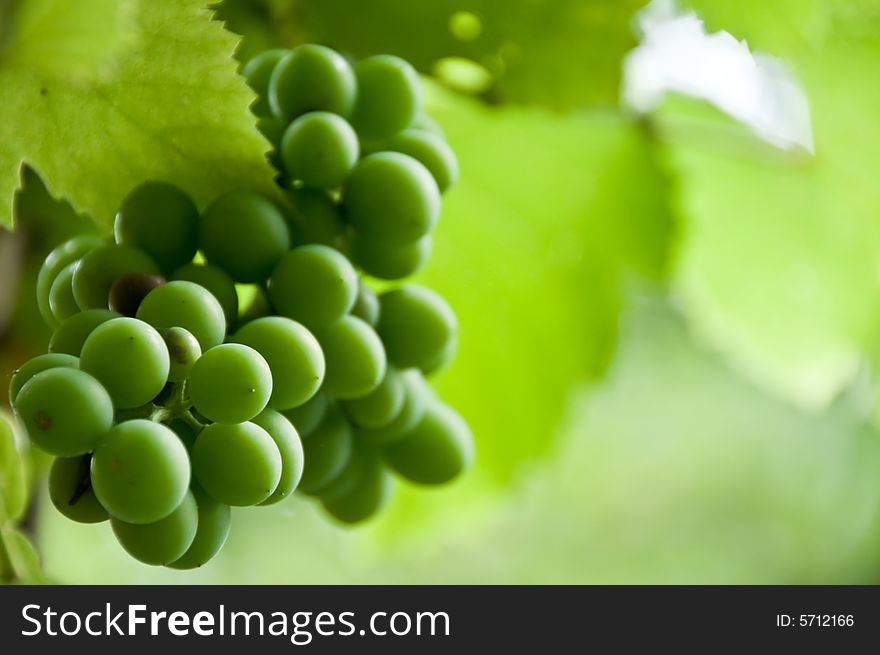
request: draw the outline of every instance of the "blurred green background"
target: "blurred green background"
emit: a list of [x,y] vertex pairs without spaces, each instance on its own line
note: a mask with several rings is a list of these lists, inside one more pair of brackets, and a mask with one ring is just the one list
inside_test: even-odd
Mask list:
[[[461,160],[462,181],[446,196],[432,261],[418,279],[440,291],[459,313],[462,345],[455,363],[435,380],[440,393],[467,417],[477,440],[477,464],[464,480],[437,491],[399,485],[393,503],[377,520],[353,529],[336,527],[307,499],[255,510],[235,510],[229,543],[217,558],[194,573],[151,568],[134,562],[117,544],[108,525],[75,525],[53,510],[38,475],[34,505],[27,521],[51,581],[84,583],[880,583],[880,454],[874,369],[880,336],[880,86],[880,0],[830,0],[645,2],[641,0],[225,0],[217,9],[228,30],[243,37],[235,56],[242,62],[264,49],[314,40],[356,57],[387,51],[408,58],[424,75],[427,103]],[[52,178],[47,152],[63,159],[71,143],[47,143],[37,155],[20,157],[46,179],[27,169],[15,198],[16,231],[0,231],[0,369],[4,377],[47,343],[33,300],[33,280],[46,251],[69,234],[106,227],[109,219],[79,189]],[[110,26],[124,37],[101,56],[135,40],[148,3],[131,2],[131,17],[95,0],[62,10],[51,0],[23,0],[37,6],[47,23],[77,13],[73,33]],[[0,3],[0,77],[16,63],[2,30],[4,12],[20,11],[22,2]],[[97,216],[97,225],[52,196],[62,196]],[[27,125],[28,116],[7,116],[0,108],[0,122]],[[0,85],[0,106],[16,91]]]

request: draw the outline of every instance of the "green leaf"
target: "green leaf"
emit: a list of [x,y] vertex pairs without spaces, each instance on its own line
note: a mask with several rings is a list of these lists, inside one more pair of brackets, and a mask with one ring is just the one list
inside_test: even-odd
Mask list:
[[5,558],[10,570],[7,574],[11,573],[11,581],[20,584],[45,584],[46,580],[40,565],[40,559],[34,546],[25,534],[18,530],[9,526],[0,526],[0,549],[5,550]]
[[856,374],[864,357],[878,354],[876,335],[880,329],[880,224],[877,220],[880,194],[873,172],[880,169],[880,90],[873,77],[880,63],[880,48],[875,41],[860,38],[860,27],[838,19],[819,49],[808,47],[789,49],[790,59],[809,99],[815,140],[816,157],[771,156],[745,134],[732,132],[729,121],[709,120],[715,135],[733,134],[732,138],[710,141],[705,131],[689,134],[676,127],[676,114],[669,112],[661,117],[661,129],[671,141],[670,158],[679,175],[680,211],[685,228],[676,283],[692,326],[710,342],[729,353],[736,366],[769,389],[805,406],[824,407]]
[[0,525],[5,521],[15,521],[23,515],[27,502],[27,484],[24,458],[17,448],[15,436],[11,427],[5,418],[0,413]]
[[492,101],[541,104],[555,108],[588,105],[615,105],[618,97],[621,58],[635,43],[631,19],[647,0],[465,0],[453,3],[443,0],[334,0],[299,0],[294,3],[266,0],[248,3],[226,2],[220,12],[231,21],[231,26],[264,46],[269,36],[253,28],[262,22],[279,43],[288,46],[303,40],[323,43],[359,57],[379,53],[393,53],[410,61],[424,73],[437,74],[452,85],[473,88]]
[[13,36],[0,56],[0,190],[0,225],[11,225],[14,192],[20,185],[22,164],[30,165],[41,177],[52,194],[68,199],[76,210],[89,213],[100,222],[108,225],[127,190],[147,179],[166,179],[178,184],[203,204],[221,192],[244,187],[273,194],[272,173],[264,155],[268,145],[258,132],[248,107],[254,95],[236,74],[232,55],[237,40],[214,21],[201,0],[122,1],[90,0],[70,4],[61,0],[27,2],[14,17]]
[[443,215],[435,235],[433,258],[423,279],[448,299],[460,319],[461,347],[455,364],[438,379],[442,395],[468,418],[478,441],[478,467],[487,474],[504,480],[519,466],[550,448],[571,384],[603,373],[615,344],[623,288],[632,276],[663,277],[673,229],[666,203],[666,179],[653,158],[651,144],[640,126],[611,113],[597,112],[558,117],[544,110],[513,108],[493,109],[445,91],[435,91],[429,98],[429,110],[442,123],[462,165],[461,182],[445,197]]

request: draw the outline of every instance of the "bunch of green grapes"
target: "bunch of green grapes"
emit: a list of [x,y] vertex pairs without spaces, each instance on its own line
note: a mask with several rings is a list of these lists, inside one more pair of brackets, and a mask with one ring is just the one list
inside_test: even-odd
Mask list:
[[254,108],[266,133],[277,128],[276,160],[286,201],[281,205],[248,190],[230,191],[200,210],[186,193],[168,182],[147,182],[130,191],[116,215],[113,238],[79,236],[57,247],[45,260],[37,281],[37,300],[44,319],[53,330],[47,353],[34,358],[13,373],[9,400],[34,445],[55,456],[49,476],[50,499],[60,512],[76,522],[109,522],[122,547],[141,562],[184,569],[203,565],[221,549],[229,532],[232,507],[276,504],[297,492],[314,498],[337,520],[352,524],[373,516],[388,501],[396,476],[423,485],[441,485],[459,476],[473,460],[473,437],[461,416],[438,398],[425,379],[450,361],[458,343],[456,318],[447,303],[433,291],[415,284],[376,282],[406,278],[425,264],[441,195],[457,176],[455,156],[421,110],[417,77],[408,64],[392,56],[367,58],[354,66],[328,48],[306,44],[290,52],[267,51],[246,67],[245,76],[262,95]]

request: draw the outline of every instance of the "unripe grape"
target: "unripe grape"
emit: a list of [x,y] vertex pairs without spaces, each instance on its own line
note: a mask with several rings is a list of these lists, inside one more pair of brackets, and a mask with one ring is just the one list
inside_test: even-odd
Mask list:
[[360,60],[354,68],[358,89],[352,120],[358,132],[367,138],[380,138],[387,137],[407,127],[415,118],[421,107],[421,87],[417,72],[405,61],[392,55],[377,55]]
[[202,351],[198,341],[188,330],[178,327],[163,329],[160,333],[168,349],[170,362],[168,381],[180,383],[187,379],[194,364],[201,357]]
[[71,520],[81,523],[98,523],[109,519],[109,515],[105,508],[99,503],[91,487],[90,472],[91,455],[87,454],[81,456],[68,458],[60,457],[54,460],[50,469],[48,485],[50,500],[59,512]]
[[271,505],[277,503],[291,495],[297,487],[302,477],[304,465],[304,456],[302,443],[296,429],[286,417],[272,409],[266,409],[251,421],[264,429],[273,440],[278,448],[281,457],[282,471],[278,484],[270,497],[260,503],[262,505]]
[[110,290],[112,286],[119,278],[128,273],[144,273],[159,274],[159,268],[148,255],[133,246],[112,244],[98,247],[84,256],[73,274],[72,289],[78,305],[83,309],[107,309]]
[[64,267],[55,279],[51,286],[49,294],[49,303],[52,314],[58,322],[62,322],[71,316],[81,311],[73,294],[72,283],[74,272],[79,262],[75,262]]
[[302,114],[312,111],[328,111],[344,117],[349,115],[354,104],[356,92],[355,76],[347,61],[339,54],[327,47],[306,43],[294,49],[280,60],[272,72],[269,83],[269,103],[275,115],[290,121]]
[[211,560],[222,548],[228,536],[231,520],[231,514],[230,507],[216,501],[194,484],[192,491],[198,509],[198,524],[196,533],[192,543],[183,556],[168,565],[172,569],[191,569],[199,567]]
[[180,280],[194,283],[200,285],[212,294],[219,302],[225,315],[227,323],[233,323],[238,316],[239,300],[234,280],[221,268],[209,265],[192,263],[184,266],[173,273],[170,279],[174,281]]
[[145,524],[135,524],[127,523],[115,517],[110,520],[114,534],[122,547],[134,558],[144,563],[154,565],[167,565],[181,558],[191,546],[197,533],[199,513],[196,502],[191,493],[187,492],[180,504],[171,514],[156,522]]
[[155,288],[144,298],[137,312],[137,318],[159,329],[178,327],[186,329],[198,340],[202,350],[206,351],[222,342],[226,333],[226,316],[221,305],[214,295],[202,286],[192,282],[177,280]]
[[106,240],[96,236],[87,235],[75,237],[61,244],[51,251],[44,262],[39,272],[36,284],[36,295],[41,315],[49,327],[56,327],[59,323],[52,313],[50,305],[50,290],[59,273],[66,267],[79,261],[84,255],[101,245],[106,243]]
[[93,310],[87,310],[72,316],[63,322],[55,331],[50,339],[48,349],[50,353],[62,353],[79,357],[84,343],[88,336],[100,325],[121,315],[116,312],[105,309],[97,309]]
[[158,275],[147,273],[130,273],[124,275],[114,282],[109,292],[109,303],[110,309],[126,316],[134,317],[144,298],[155,288],[165,283],[165,279]]
[[300,182],[309,187],[332,189],[339,187],[357,162],[359,155],[359,145],[356,133],[345,120],[337,115],[327,112],[311,112],[297,118],[286,129],[281,144],[281,157],[284,169],[291,181]]
[[265,408],[272,394],[273,382],[270,368],[265,359],[255,349],[239,344],[224,344],[206,351],[193,366],[189,380],[189,391],[194,407],[209,420],[219,423],[232,424],[249,421]]
[[424,373],[430,373],[446,363],[453,356],[457,341],[457,320],[449,305],[435,291],[416,285],[405,285],[399,288],[388,291],[380,295],[381,315],[377,329],[388,354],[389,361],[401,368],[420,367]]
[[242,74],[251,88],[255,91],[257,97],[251,107],[252,112],[259,117],[267,117],[271,111],[268,100],[269,81],[276,65],[289,52],[282,49],[274,49],[265,51],[249,60],[242,70]]
[[41,372],[58,367],[79,368],[79,361],[78,357],[62,353],[46,353],[33,358],[14,371],[10,380],[9,395],[9,405],[13,406],[20,390],[32,377]]

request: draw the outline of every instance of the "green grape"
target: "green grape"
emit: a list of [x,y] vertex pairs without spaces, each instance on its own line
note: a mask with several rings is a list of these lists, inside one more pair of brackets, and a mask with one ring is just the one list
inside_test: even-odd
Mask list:
[[271,201],[255,193],[239,191],[221,196],[208,206],[202,217],[199,232],[199,243],[207,261],[225,270],[235,281],[246,283],[261,282],[268,277],[277,261],[290,247],[289,231],[283,216]]
[[302,405],[292,409],[283,411],[283,415],[293,424],[300,435],[304,438],[312,434],[322,421],[326,414],[331,401],[325,394],[317,393],[308,401]]
[[239,344],[223,344],[205,352],[192,368],[189,381],[189,391],[194,407],[206,418],[217,423],[234,424],[250,420],[265,408],[272,394],[273,384],[271,370],[265,359],[255,349]]
[[352,453],[353,443],[351,428],[338,408],[332,405],[321,423],[303,442],[305,465],[298,489],[304,493],[313,494],[331,482],[343,471]]
[[328,189],[338,188],[356,164],[359,156],[359,145],[357,136],[346,120],[335,114],[321,111],[315,111],[298,117],[287,128],[282,139],[280,152],[284,170],[291,181],[300,182],[306,186]]
[[109,295],[109,305],[111,309],[123,315],[131,317],[135,316],[143,300],[152,290],[165,283],[165,279],[161,276],[147,273],[129,273],[116,280],[111,287]]
[[416,285],[405,285],[399,288],[385,292],[380,297],[381,315],[377,330],[385,346],[389,361],[401,368],[420,367],[427,374],[437,369],[453,356],[457,339],[457,319],[449,306],[435,291]]
[[302,188],[291,190],[287,196],[290,202],[289,223],[293,243],[297,245],[320,244],[340,250],[344,250],[346,240],[345,225],[339,208],[327,194],[319,190]]
[[113,404],[106,390],[91,376],[75,368],[58,367],[39,372],[23,385],[16,398],[14,407],[32,441],[43,450],[56,456],[71,457],[89,452],[103,439],[113,423]]
[[278,448],[281,457],[282,469],[281,476],[277,486],[270,497],[260,503],[262,505],[274,505],[292,494],[298,485],[302,476],[304,465],[304,455],[302,443],[296,429],[286,417],[271,409],[267,409],[253,419],[253,423],[263,428],[273,440]]
[[380,306],[378,298],[373,290],[361,282],[359,285],[358,294],[354,305],[351,310],[351,314],[363,320],[375,328],[378,323],[380,315]]
[[187,491],[179,506],[167,516],[155,522],[144,524],[134,524],[125,522],[115,517],[110,520],[114,534],[122,547],[133,557],[141,562],[152,565],[167,565],[181,558],[192,545],[197,534],[199,514],[197,504],[192,493]]
[[348,484],[347,490],[322,497],[322,504],[328,513],[341,522],[348,524],[359,523],[376,514],[390,499],[393,486],[393,479],[380,459],[375,456],[360,456],[360,464],[356,473]]
[[406,393],[404,383],[399,373],[394,369],[389,367],[381,383],[373,391],[362,397],[351,400],[343,401],[341,405],[347,417],[356,428],[377,429],[387,425],[396,418],[404,406]]
[[48,484],[50,500],[59,512],[66,517],[76,522],[89,524],[102,522],[110,518],[106,510],[98,501],[91,487],[90,474],[91,454],[75,457],[59,457],[54,460],[50,470]]
[[168,565],[171,569],[193,569],[202,566],[214,557],[222,548],[228,536],[231,520],[230,506],[217,502],[194,484],[192,494],[196,502],[198,510],[198,525],[194,540],[184,555]]
[[284,120],[271,116],[264,116],[257,119],[257,128],[270,143],[271,148],[267,155],[269,161],[276,171],[281,171],[283,166],[280,153],[282,139],[285,131],[288,125]]
[[404,244],[390,243],[381,238],[373,238],[362,235],[355,235],[351,243],[351,255],[352,261],[362,268],[365,273],[374,277],[387,280],[396,280],[411,276],[423,268],[430,256],[432,241],[431,235],[425,235],[416,241]]
[[61,270],[69,265],[77,262],[86,254],[104,243],[104,239],[94,236],[79,236],[63,243],[50,252],[43,264],[39,272],[36,284],[36,294],[40,312],[44,320],[49,327],[56,327],[58,323],[51,311],[50,302],[50,293],[51,287]]
[[412,242],[429,233],[437,222],[440,209],[440,194],[436,183],[428,170],[420,163],[408,155],[394,152],[380,152],[363,157],[346,181],[343,193],[343,202],[349,221],[361,234],[398,243]]
[[269,81],[276,64],[289,52],[282,49],[265,50],[250,60],[242,69],[242,73],[248,84],[258,96],[250,108],[254,114],[260,117],[268,116],[271,111],[268,100]]
[[189,196],[173,184],[157,181],[149,181],[133,189],[124,199],[115,219],[114,233],[117,243],[132,246],[147,254],[166,275],[192,260],[197,250],[199,216],[197,208]]
[[441,193],[445,191],[458,180],[459,168],[457,159],[453,151],[443,137],[425,130],[409,128],[395,135],[385,144],[387,150],[398,152],[411,156],[422,164],[432,175]]
[[255,285],[251,285],[252,296],[247,300],[242,292],[242,306],[240,310],[237,325],[242,326],[254,320],[268,316],[273,314],[273,309],[266,293],[263,288]]
[[49,297],[50,310],[57,323],[65,320],[74,314],[79,313],[80,309],[73,294],[72,284],[73,274],[79,262],[75,262],[64,267],[55,279],[50,288]]
[[286,410],[303,404],[315,394],[323,381],[325,369],[324,357],[317,339],[302,325],[290,319],[278,316],[257,318],[244,326],[234,335],[234,341],[251,347],[263,356],[271,370],[273,390],[268,405],[277,410]]
[[97,327],[106,322],[121,316],[116,312],[105,309],[93,309],[84,311],[71,317],[63,322],[55,331],[50,339],[48,349],[50,353],[63,353],[78,357],[87,338]]
[[355,433],[356,442],[373,446],[383,446],[402,439],[422,420],[428,404],[433,400],[433,395],[419,369],[409,369],[398,373],[404,390],[404,401],[401,409],[391,421],[382,427],[371,429],[358,429]]
[[470,466],[474,455],[473,437],[468,426],[462,417],[454,409],[436,402],[430,402],[421,421],[401,440],[386,447],[385,457],[391,468],[403,477],[418,484],[435,485],[446,483],[457,477]]
[[226,332],[226,316],[220,303],[212,293],[198,284],[182,280],[176,280],[155,288],[144,298],[137,312],[138,319],[158,329],[181,327],[190,332],[198,341],[203,352],[223,342]]
[[330,499],[342,496],[346,494],[354,488],[358,481],[364,464],[364,458],[365,449],[353,447],[352,451],[346,462],[344,467],[331,480],[309,495],[315,496],[322,500]]
[[344,255],[329,247],[320,245],[307,245],[294,248],[282,257],[269,280],[268,292],[270,300],[279,314],[300,322],[309,327],[330,323],[343,317],[352,307],[356,298],[358,286],[357,273]]
[[385,352],[381,341],[374,329],[364,321],[354,316],[346,316],[336,322],[316,329],[315,333],[325,357],[326,367],[324,382],[322,389],[331,395],[341,399],[352,399],[367,395],[379,385],[385,374],[387,365]]
[[328,111],[344,117],[349,115],[354,104],[356,92],[355,76],[348,62],[340,55],[327,47],[306,43],[294,49],[278,62],[271,74],[268,91],[269,103],[274,114],[290,122],[299,115],[312,111]]
[[162,337],[153,327],[137,319],[123,317],[108,321],[97,327],[85,341],[80,358],[80,368],[95,377],[108,391],[116,407],[121,409],[134,408],[148,403],[160,393],[168,380],[170,361],[168,350]]
[[419,130],[433,134],[445,140],[445,132],[438,122],[429,115],[425,113],[419,113],[412,122],[409,129]]
[[14,371],[10,380],[9,395],[9,406],[14,406],[16,398],[24,385],[37,374],[53,368],[64,367],[75,369],[79,368],[79,359],[74,356],[62,353],[46,353],[33,358]]
[[169,420],[165,425],[175,433],[188,451],[191,452],[197,437],[197,434],[193,427],[186,421],[180,418]]
[[168,350],[170,362],[170,366],[168,379],[172,382],[181,383],[188,378],[191,370],[196,361],[202,356],[202,348],[194,335],[186,329],[178,327],[164,329],[160,333]]
[[227,323],[231,323],[237,319],[239,307],[239,299],[235,284],[231,277],[220,268],[215,266],[191,263],[184,266],[173,273],[170,279],[174,281],[181,280],[198,284],[214,295],[222,307]]
[[271,496],[278,485],[282,474],[282,457],[274,440],[262,427],[250,422],[231,424],[213,424],[204,428],[197,438],[192,454],[194,474],[198,482],[207,493],[219,502],[234,506],[247,506],[259,504]]
[[158,274],[159,270],[150,257],[135,247],[127,245],[111,245],[99,246],[84,256],[74,272],[72,286],[77,303],[83,309],[107,309],[110,290],[115,281],[127,273],[147,273]]
[[153,523],[166,517],[176,509],[187,495],[190,482],[190,462],[186,448],[172,430],[162,424],[142,419],[137,419],[120,423],[113,427],[93,453],[91,467],[91,482],[96,497],[112,516],[128,523],[143,524]]
[[360,60],[354,68],[358,90],[352,121],[359,133],[368,138],[380,138],[387,137],[407,127],[415,118],[421,107],[421,87],[417,72],[405,61],[392,55],[377,55]]

